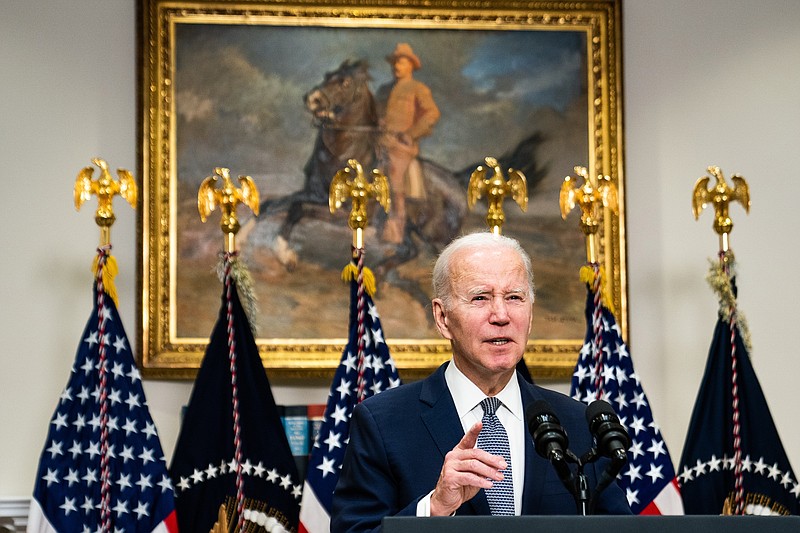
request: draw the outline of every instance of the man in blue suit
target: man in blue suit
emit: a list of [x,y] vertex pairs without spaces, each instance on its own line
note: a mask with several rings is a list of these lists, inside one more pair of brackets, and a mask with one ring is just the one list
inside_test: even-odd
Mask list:
[[[378,531],[384,516],[431,516],[509,514],[577,514],[577,503],[547,460],[540,457],[525,426],[524,408],[539,399],[548,402],[568,434],[570,448],[580,455],[593,446],[585,418],[585,405],[557,392],[527,383],[514,370],[524,353],[531,328],[534,296],[532,267],[529,256],[514,239],[482,231],[457,238],[441,254],[434,267],[432,310],[439,333],[451,343],[452,359],[426,379],[375,395],[356,407],[352,416],[350,439],[333,501],[331,533]],[[614,482],[598,498],[597,513],[631,514],[625,498]],[[490,453],[486,427],[496,427],[498,418],[503,432],[504,451]],[[608,462],[602,461],[584,467],[592,490]],[[494,420],[486,401],[498,406]]]

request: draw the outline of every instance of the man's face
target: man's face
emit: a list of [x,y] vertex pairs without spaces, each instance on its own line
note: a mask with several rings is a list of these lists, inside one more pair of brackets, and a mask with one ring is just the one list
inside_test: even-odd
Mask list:
[[405,79],[411,77],[413,73],[414,67],[413,62],[409,58],[404,56],[400,56],[394,61],[393,66],[393,74],[395,78],[400,79]]
[[434,316],[440,333],[452,343],[454,362],[467,377],[486,392],[498,384],[505,384],[513,373],[525,350],[532,323],[532,303],[530,299],[528,280],[523,262],[515,251],[506,248],[484,249],[466,249],[456,252],[452,259],[451,276],[452,298],[449,309],[445,309],[443,302],[437,299],[433,301]]

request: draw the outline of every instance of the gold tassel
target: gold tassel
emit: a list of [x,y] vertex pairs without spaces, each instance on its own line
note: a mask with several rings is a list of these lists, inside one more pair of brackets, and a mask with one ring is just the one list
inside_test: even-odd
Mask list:
[[594,280],[594,270],[590,265],[585,265],[580,268],[579,278],[580,276],[580,281],[590,286],[593,286]]
[[[612,295],[611,296],[610,285],[606,279],[604,267],[600,266],[599,269],[599,274],[601,279],[600,283],[601,299],[602,304],[613,314],[615,313]],[[591,288],[594,288],[595,274],[594,268],[588,265],[585,265],[581,267],[579,275],[580,281],[586,284]]]
[[[236,284],[238,293],[244,310],[249,322],[251,331],[256,338],[258,335],[258,315],[259,311],[257,295],[256,295],[252,276],[245,262],[237,256],[230,258],[230,273],[231,277]],[[216,266],[216,271],[220,281],[224,283],[225,265],[224,255],[220,253],[220,259]]]
[[[115,306],[119,308],[118,296],[114,282],[114,279],[118,272],[118,265],[114,256],[109,254],[106,258],[105,264],[103,271],[102,281],[104,290],[114,302]],[[92,268],[92,272],[96,278],[99,265],[99,255],[94,257]]]
[[[368,293],[370,297],[374,297],[376,290],[376,282],[374,274],[368,267],[363,267],[363,281],[366,292]],[[356,265],[352,262],[344,267],[341,277],[344,282],[348,282],[353,280],[357,280],[358,270]]]
[[736,312],[736,321],[740,331],[743,342],[749,354],[752,354],[751,336],[746,318],[743,312],[738,310],[736,297],[733,292],[732,279],[735,275],[736,262],[733,255],[730,251],[725,258],[725,262],[728,266],[729,275],[721,263],[717,260],[709,259],[710,267],[706,280],[717,296],[719,305],[719,313],[724,321],[729,321],[733,312]]

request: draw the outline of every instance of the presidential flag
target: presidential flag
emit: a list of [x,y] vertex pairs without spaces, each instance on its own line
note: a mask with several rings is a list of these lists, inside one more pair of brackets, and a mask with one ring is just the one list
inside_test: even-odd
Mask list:
[[338,479],[348,440],[351,415],[355,406],[366,398],[400,385],[398,373],[385,341],[378,312],[368,291],[354,280],[350,284],[350,295],[349,338],[332,383],[322,424],[311,454],[303,495],[300,516],[300,533],[329,533],[332,496]]
[[170,468],[177,495],[178,523],[182,531],[207,533],[218,520],[226,522],[228,531],[295,531],[297,527],[302,484],[257,347],[248,318],[244,311],[232,270],[232,266],[244,267],[226,255],[221,308],[187,406]]
[[613,314],[606,303],[611,298],[603,295],[603,271],[596,263],[581,268],[581,280],[587,284],[586,318],[587,332],[571,382],[571,396],[588,404],[597,399],[605,400],[613,406],[632,441],[628,454],[628,461],[618,477],[617,481],[625,493],[633,514],[683,514],[683,508],[672,461],[659,428],[655,423],[649,402],[633,366],[632,359]]
[[28,521],[28,532],[92,532],[96,531],[159,532],[176,531],[174,494],[156,429],[148,410],[140,376],[114,300],[111,279],[116,272],[116,263],[107,246],[99,249],[95,264],[94,305],[80,342],[70,376],[57,404],[40,460]]
[[687,514],[775,514],[779,515],[800,514],[800,485],[789,462],[749,356],[749,337],[743,317],[737,309],[733,256],[729,255],[716,265],[712,265],[708,280],[719,296],[720,308],[704,374],[694,408],[679,467],[681,490]]

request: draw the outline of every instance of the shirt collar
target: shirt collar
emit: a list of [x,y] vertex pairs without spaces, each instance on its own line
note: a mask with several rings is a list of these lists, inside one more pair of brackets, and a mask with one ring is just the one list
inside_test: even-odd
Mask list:
[[[458,416],[461,420],[487,396],[460,371],[451,359],[445,371],[445,379],[454,401]],[[515,373],[506,385],[496,396],[515,418],[523,421],[521,394],[517,377]]]

